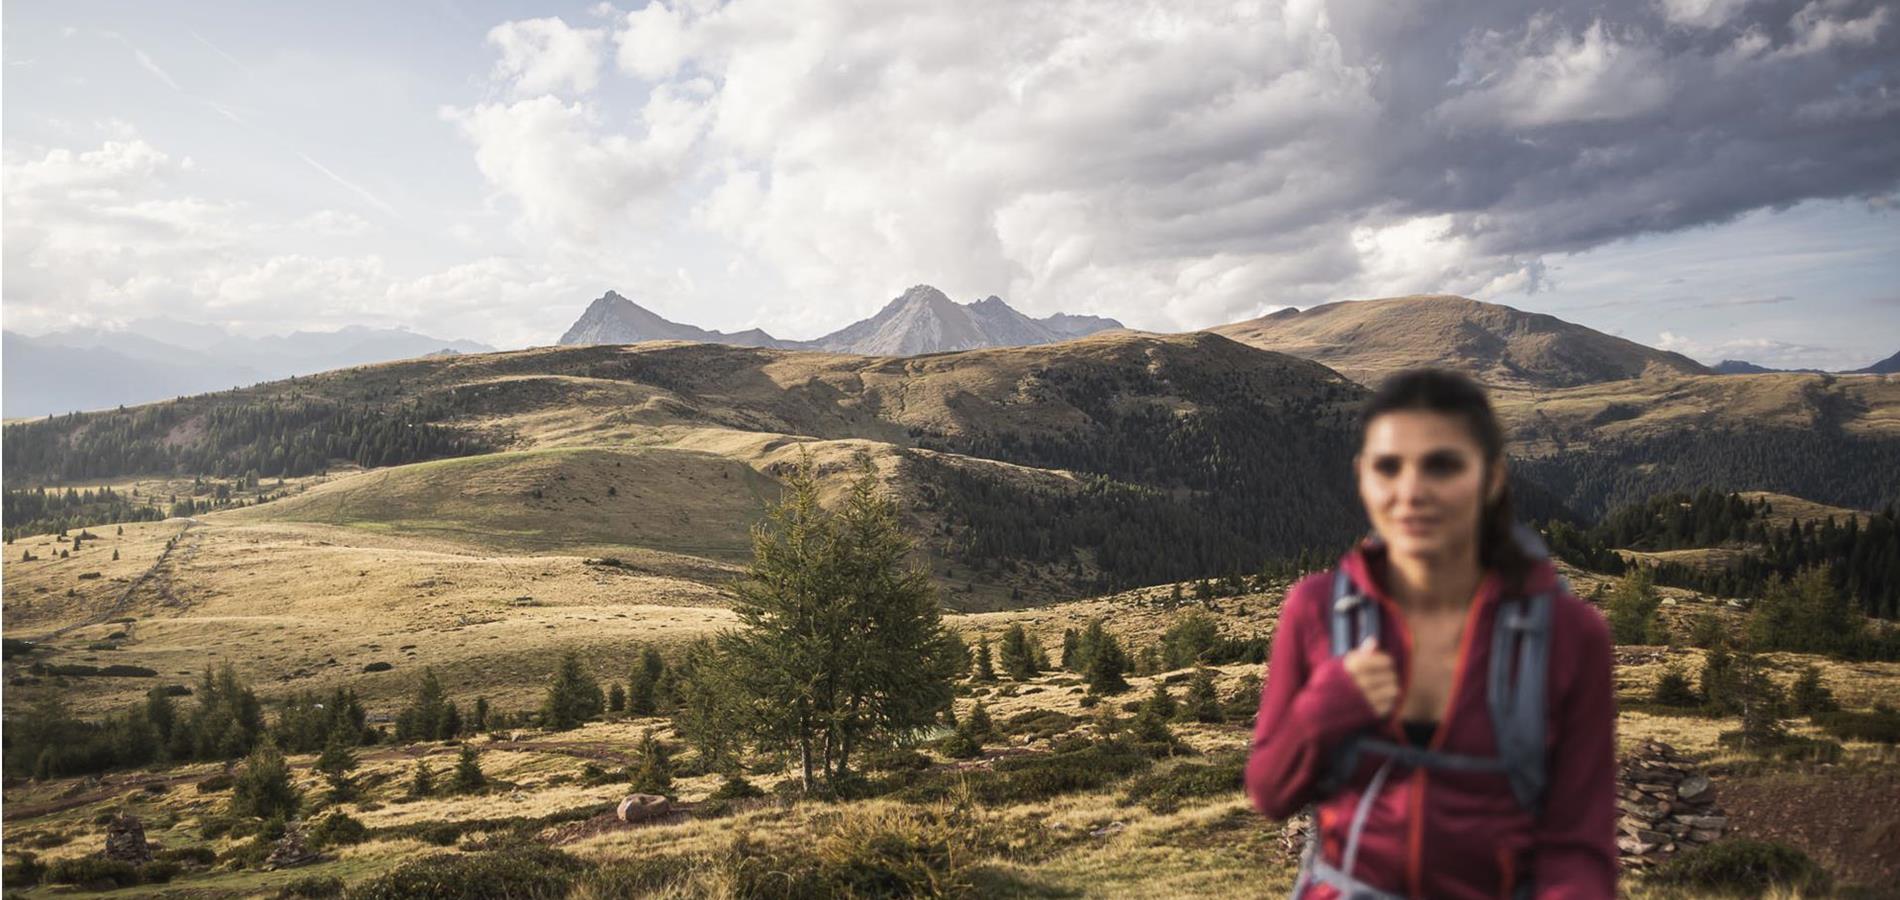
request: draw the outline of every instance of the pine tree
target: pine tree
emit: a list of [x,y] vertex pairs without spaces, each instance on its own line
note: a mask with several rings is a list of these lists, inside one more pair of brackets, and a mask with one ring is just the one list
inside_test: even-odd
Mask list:
[[996,681],[996,677],[990,644],[987,636],[983,636],[979,640],[976,651],[974,668],[975,674],[975,680],[982,682]]
[[330,786],[329,797],[334,803],[344,801],[356,796],[355,786],[349,775],[359,764],[353,749],[353,744],[342,730],[332,732],[315,765],[316,769],[324,775]]
[[405,742],[444,739],[453,735],[441,733],[442,726],[449,723],[449,704],[439,680],[431,667],[426,666],[409,704],[398,714],[395,724],[396,740]]
[[1700,700],[1685,674],[1677,666],[1671,665],[1660,676],[1652,695],[1653,702],[1666,706],[1683,707],[1691,707],[1697,705]]
[[1022,625],[1016,624],[1004,632],[1000,645],[999,661],[1002,668],[1013,680],[1025,680],[1041,673],[1036,665],[1036,655],[1031,639]]
[[842,508],[835,516],[819,507],[815,465],[807,454],[786,480],[786,498],[768,509],[768,522],[754,528],[754,562],[736,589],[734,610],[741,627],[719,635],[721,658],[733,671],[741,695],[751,699],[748,728],[758,742],[786,747],[797,760],[806,791],[846,776],[853,753],[878,736],[899,734],[930,724],[951,700],[955,646],[944,629],[935,591],[927,573],[909,567],[906,561],[913,545],[901,531],[895,504],[881,492],[877,471],[868,455],[861,454]]
[[1100,620],[1095,620],[1084,633],[1080,641],[1085,668],[1082,673],[1090,691],[1099,694],[1115,694],[1127,691],[1129,687],[1124,675],[1128,667],[1127,657],[1118,640],[1104,629]]
[[295,814],[301,802],[301,796],[292,783],[287,762],[272,741],[265,740],[252,752],[235,778],[230,808],[232,815],[266,819],[278,817],[287,818]]
[[550,682],[542,708],[542,725],[553,730],[570,730],[601,714],[604,704],[602,692],[593,677],[586,669],[576,652],[568,651]]
[[1240,682],[1235,691],[1225,702],[1225,710],[1228,720],[1252,725],[1260,707],[1262,696],[1262,682],[1259,675],[1249,672],[1241,677]]
[[407,797],[419,799],[426,797],[434,792],[434,777],[431,769],[425,759],[418,759],[411,778],[407,788]]
[[1801,715],[1811,715],[1815,713],[1832,711],[1838,709],[1838,704],[1832,693],[1822,680],[1820,668],[1812,664],[1804,666],[1801,674],[1794,683],[1791,694],[1791,706],[1794,713]]
[[464,743],[460,750],[457,763],[453,771],[452,782],[453,790],[457,793],[473,793],[483,789],[487,780],[479,765],[478,754],[473,745]]
[[610,685],[607,702],[607,712],[618,713],[625,711],[626,707],[627,695],[625,689],[617,682]]
[[1225,721],[1225,713],[1217,691],[1212,670],[1205,668],[1199,668],[1191,681],[1185,703],[1185,713],[1196,721],[1207,723],[1219,723]]
[[630,776],[631,788],[634,792],[666,796],[673,795],[672,770],[670,756],[663,745],[657,739],[651,729],[645,729],[637,751],[637,761]]
[[1059,661],[1059,665],[1065,669],[1073,669],[1079,638],[1079,632],[1074,627],[1065,628]]
[[1609,600],[1607,614],[1614,641],[1619,644],[1658,644],[1667,642],[1667,632],[1660,617],[1660,597],[1654,588],[1653,573],[1649,567],[1638,564],[1619,580]]

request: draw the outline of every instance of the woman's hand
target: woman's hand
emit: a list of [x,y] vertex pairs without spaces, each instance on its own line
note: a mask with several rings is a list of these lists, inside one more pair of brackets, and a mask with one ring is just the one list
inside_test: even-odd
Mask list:
[[1373,710],[1381,717],[1388,716],[1398,700],[1399,686],[1393,658],[1377,648],[1377,636],[1368,634],[1360,644],[1342,657],[1343,666],[1352,677]]

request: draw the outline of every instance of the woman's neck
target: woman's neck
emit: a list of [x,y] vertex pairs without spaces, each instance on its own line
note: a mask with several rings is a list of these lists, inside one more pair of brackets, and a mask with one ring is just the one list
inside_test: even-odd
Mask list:
[[1463,550],[1440,557],[1408,557],[1387,553],[1388,588],[1393,598],[1406,610],[1429,613],[1464,608],[1471,602],[1483,575],[1475,544]]

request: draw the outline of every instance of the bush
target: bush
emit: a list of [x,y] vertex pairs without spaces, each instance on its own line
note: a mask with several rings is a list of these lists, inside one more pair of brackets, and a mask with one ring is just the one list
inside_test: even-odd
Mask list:
[[330,898],[342,895],[345,889],[344,881],[334,876],[307,876],[289,882],[280,891],[277,896],[280,900],[296,900],[296,898]]
[[266,741],[253,752],[237,775],[233,787],[230,810],[233,815],[267,819],[294,815],[301,803],[301,795],[292,784],[286,760],[273,743]]
[[1701,699],[1696,693],[1687,676],[1678,668],[1672,665],[1660,676],[1652,696],[1652,701],[1660,705],[1675,707],[1693,707],[1701,704]]
[[56,860],[45,871],[41,879],[48,883],[76,885],[101,890],[140,884],[139,870],[131,863],[92,856]]
[[983,755],[982,746],[967,730],[960,729],[938,742],[938,750],[953,759],[973,759]]
[[1012,715],[1001,723],[1001,731],[1006,734],[1027,736],[1032,739],[1046,740],[1069,730],[1079,721],[1075,717],[1056,710],[1036,709]]
[[216,861],[216,853],[210,847],[200,846],[189,846],[160,850],[155,855],[157,859],[170,861],[186,865],[210,866]]
[[1798,849],[1779,843],[1742,838],[1733,838],[1703,846],[1677,856],[1657,868],[1651,878],[1655,882],[1682,886],[1696,891],[1755,896],[1766,894],[1773,887],[1792,888],[1806,894],[1824,894],[1830,889],[1830,879],[1819,866]]
[[347,892],[349,900],[484,900],[495,897],[522,898],[526,900],[562,898],[584,866],[577,858],[555,849],[526,845],[504,851],[430,856],[404,863],[393,871],[359,885]]
[[167,883],[182,871],[182,866],[177,862],[168,860],[156,859],[139,867],[139,877],[142,882],[148,884],[158,884]]
[[368,837],[368,829],[360,821],[340,811],[335,811],[319,820],[309,830],[308,837],[313,849],[350,845],[360,843]]
[[39,862],[36,854],[29,852],[21,852],[13,859],[5,863],[4,867],[0,869],[0,881],[9,887],[21,887],[37,884],[46,873],[46,867]]
[[819,879],[842,896],[873,897],[938,897],[962,895],[970,890],[962,849],[965,843],[955,827],[942,815],[901,809],[847,814],[812,849],[817,861]]
[[926,769],[931,765],[931,761],[927,756],[907,748],[884,748],[867,753],[863,756],[860,766],[864,771],[889,771]]
[[741,776],[728,775],[710,796],[710,800],[728,800],[754,798],[765,796],[765,792]]
[[1153,762],[1131,744],[1104,741],[1061,752],[1000,759],[991,770],[974,772],[934,772],[900,791],[898,797],[911,801],[948,799],[956,792],[959,782],[966,782],[976,801],[993,806],[1033,802],[1073,792],[1098,789],[1118,779],[1148,768]]
[[1244,753],[1225,754],[1210,763],[1185,763],[1160,772],[1145,774],[1133,780],[1124,795],[1127,802],[1140,803],[1156,813],[1169,813],[1178,810],[1189,799],[1235,794],[1242,789],[1246,757]]
[[1809,715],[1837,710],[1838,705],[1832,693],[1822,680],[1819,667],[1809,664],[1803,668],[1802,674],[1798,677],[1791,690],[1790,699],[1793,712],[1799,715]]

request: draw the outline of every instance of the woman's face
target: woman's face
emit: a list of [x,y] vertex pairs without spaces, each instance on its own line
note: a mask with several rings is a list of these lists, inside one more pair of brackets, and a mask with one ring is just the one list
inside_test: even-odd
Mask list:
[[1457,417],[1429,411],[1405,410],[1378,414],[1367,426],[1363,448],[1354,460],[1360,495],[1374,529],[1392,553],[1419,558],[1450,559],[1470,552],[1474,555],[1483,507],[1502,490],[1505,470],[1501,461],[1486,469],[1481,446]]

